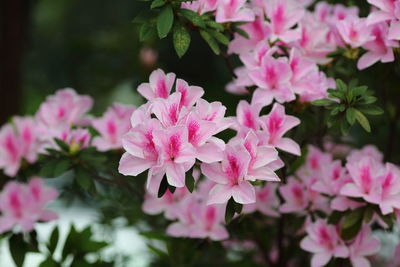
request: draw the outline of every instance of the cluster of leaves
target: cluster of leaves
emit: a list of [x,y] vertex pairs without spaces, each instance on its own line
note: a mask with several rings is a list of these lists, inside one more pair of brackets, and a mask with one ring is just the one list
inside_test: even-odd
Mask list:
[[[80,231],[76,230],[73,224],[64,243],[60,241],[60,236],[58,226],[54,227],[48,240],[39,245],[36,232],[34,231],[28,234],[13,234],[8,238],[11,255],[17,267],[23,266],[27,252],[39,253],[46,258],[40,263],[39,267],[54,267],[67,265],[73,267],[78,267],[92,266],[101,267],[114,266],[114,262],[109,262],[103,261],[99,255],[89,262],[87,259],[87,255],[92,254],[97,254],[104,248],[108,246],[108,243],[103,241],[94,241],[92,238],[92,230],[89,226]],[[55,252],[57,248],[61,249],[61,257],[57,257]]]
[[190,45],[191,39],[191,31],[198,32],[215,54],[221,54],[220,44],[225,46],[229,44],[228,32],[233,30],[248,38],[248,34],[239,28],[240,23],[230,24],[220,24],[215,22],[211,13],[200,15],[192,10],[179,8],[183,0],[152,0],[150,7],[150,11],[142,13],[133,20],[141,25],[139,37],[140,41],[145,41],[156,36],[162,39],[168,36],[169,33],[172,32],[173,45],[178,56],[181,57],[186,53]]
[[366,116],[367,115],[379,115],[383,113],[383,110],[374,104],[378,98],[372,96],[372,91],[368,90],[368,86],[357,86],[354,81],[346,85],[342,80],[338,79],[336,82],[336,89],[328,89],[329,99],[322,99],[313,101],[312,104],[318,106],[323,106],[330,111],[330,115],[328,118],[327,123],[328,127],[337,127],[341,129],[343,135],[347,135],[349,131],[350,127],[354,125],[356,121],[360,124],[365,131],[370,132],[371,130],[370,124]]
[[60,149],[46,148],[47,154],[41,155],[39,163],[41,167],[39,172],[39,176],[46,178],[58,177],[68,171],[73,169],[75,176],[75,180],[80,187],[85,190],[90,190],[93,186],[94,177],[96,176],[95,171],[103,168],[107,159],[106,155],[97,151],[95,147],[89,147],[82,149],[75,149],[74,146],[70,146],[61,140],[59,139],[53,139],[59,148]]
[[[341,238],[344,240],[350,240],[354,238],[359,232],[363,224],[368,224],[372,219],[374,214],[377,214],[380,218],[388,227],[390,230],[393,226],[395,221],[394,214],[383,215],[380,209],[377,205],[369,204],[358,208],[354,210],[340,211],[335,211],[330,215],[328,219],[328,223],[336,225],[340,220],[344,220],[341,226]],[[358,199],[354,199],[354,200],[363,202],[359,199]]]

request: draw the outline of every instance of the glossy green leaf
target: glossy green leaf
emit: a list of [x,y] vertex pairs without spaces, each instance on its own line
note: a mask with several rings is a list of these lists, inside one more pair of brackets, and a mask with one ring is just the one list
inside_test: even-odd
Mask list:
[[186,28],[182,25],[179,23],[174,27],[173,34],[173,44],[176,52],[179,57],[182,57],[187,51],[190,45],[191,39],[190,35]]
[[174,16],[173,11],[171,6],[165,6],[160,13],[157,19],[157,30],[159,38],[161,39],[166,37],[170,31],[172,27],[174,19]]

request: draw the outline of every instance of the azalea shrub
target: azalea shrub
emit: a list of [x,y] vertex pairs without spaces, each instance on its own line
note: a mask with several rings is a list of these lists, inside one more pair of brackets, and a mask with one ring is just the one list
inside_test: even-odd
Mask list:
[[[400,43],[400,1],[372,0],[359,6],[352,2],[293,0],[146,0],[145,9],[134,19],[135,27],[139,27],[139,38],[145,45],[140,55],[143,64],[152,70],[148,78],[135,89],[142,100],[142,105],[114,103],[98,118],[90,113],[96,96],[81,95],[71,88],[61,89],[46,98],[33,116],[14,116],[0,130],[0,167],[2,171],[0,201],[0,231],[17,266],[22,266],[27,252],[41,253],[45,258],[40,266],[114,266],[122,263],[101,253],[110,244],[93,238],[91,226],[81,230],[71,226],[65,242],[59,240],[59,229],[55,226],[48,240],[38,240],[35,225],[57,220],[57,207],[48,206],[51,202],[79,198],[99,213],[98,223],[113,230],[115,220],[122,217],[126,226],[134,226],[148,243],[152,266],[204,266],[208,264],[226,266],[397,266],[400,246],[386,247],[387,236],[398,236],[400,217],[400,169],[396,146],[400,98],[397,86],[400,75],[396,57]],[[231,79],[223,89],[230,93],[235,104],[225,98],[207,99],[207,76],[202,87],[180,78],[180,74],[156,67],[157,54],[149,45],[165,38],[171,41],[177,57],[191,58],[193,42],[205,42],[211,51],[224,60]],[[68,181],[61,186],[50,182],[55,179]],[[61,247],[61,253],[56,253],[56,247]]]

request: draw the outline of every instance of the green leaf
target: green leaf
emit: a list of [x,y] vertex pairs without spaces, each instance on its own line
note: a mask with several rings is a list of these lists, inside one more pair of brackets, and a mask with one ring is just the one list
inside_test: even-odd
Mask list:
[[352,92],[354,96],[357,96],[364,95],[366,91],[368,88],[368,86],[358,86],[360,87],[356,87],[352,89]]
[[179,23],[175,25],[173,32],[173,44],[178,57],[182,57],[187,51],[190,45],[191,38],[189,33],[185,27]]
[[60,149],[66,152],[70,151],[69,150],[69,145],[65,143],[65,142],[60,139],[56,138],[54,138],[55,143],[57,144]]
[[242,204],[235,202],[234,208],[235,212],[235,213],[240,214],[242,212],[243,206]]
[[49,242],[48,244],[48,248],[51,254],[53,254],[57,246],[59,237],[59,230],[57,226],[55,226],[50,236]]
[[346,118],[349,124],[352,125],[354,124],[356,119],[355,116],[355,109],[350,107],[346,111]]
[[362,220],[358,220],[357,222],[350,227],[343,229],[342,229],[341,233],[341,237],[345,240],[350,240],[354,238],[359,232],[361,228],[362,224]]
[[203,28],[207,27],[206,26],[205,23],[203,19],[200,15],[193,11],[188,9],[181,9],[179,12],[179,14],[186,18],[188,20],[193,24],[196,26]]
[[334,225],[338,224],[343,215],[343,212],[338,211],[334,210],[328,218],[328,224],[332,224]]
[[160,198],[165,194],[169,184],[168,183],[167,178],[168,177],[164,176],[160,184],[158,192],[158,198]]
[[165,5],[165,1],[163,0],[154,0],[151,5],[150,8],[152,9],[164,6]]
[[366,105],[371,104],[376,102],[377,98],[373,96],[366,96],[364,97],[359,101],[356,103],[359,104]]
[[371,130],[370,125],[368,120],[360,111],[356,110],[355,111],[355,117],[356,119],[364,129],[365,131],[370,132]]
[[164,257],[168,258],[169,257],[167,253],[149,244],[147,244],[147,246],[152,252],[160,257]]
[[328,105],[337,103],[333,101],[328,99],[320,99],[312,101],[312,105],[319,106],[325,106]]
[[175,193],[176,187],[169,184],[168,185],[168,189],[173,195],[174,191]]
[[368,223],[372,220],[374,213],[373,209],[371,207],[367,207],[364,213],[363,220],[364,223]]
[[145,23],[141,26],[139,36],[139,40],[142,42],[149,39],[157,35],[155,24],[152,22],[147,22],[149,23]]
[[45,259],[45,260],[40,263],[39,267],[58,267],[61,265],[55,261],[49,256],[49,257]]
[[59,160],[58,160],[54,167],[54,170],[53,175],[56,177],[58,177],[63,174],[67,171],[68,171],[71,166],[71,162],[67,159],[61,159]]
[[200,34],[203,38],[208,44],[214,53],[218,55],[219,53],[220,55],[220,49],[217,42],[215,40],[210,34],[203,30],[200,30]]
[[238,27],[234,27],[235,32],[237,33],[246,39],[249,39],[250,37],[248,33],[244,30]]
[[88,190],[92,184],[93,183],[93,179],[88,169],[87,169],[82,166],[78,166],[74,169],[75,173],[75,178],[77,182],[84,190]]
[[235,213],[235,202],[232,197],[231,197],[228,202],[227,207],[226,205],[225,218],[225,223],[228,224],[232,219]]
[[185,180],[185,184],[188,190],[192,193],[194,189],[195,185],[195,180],[189,170],[186,174]]
[[338,79],[336,81],[337,90],[342,91],[347,91],[347,86],[342,80]]
[[225,45],[228,45],[229,43],[229,39],[223,34],[217,31],[213,30],[208,30],[207,32],[211,35],[219,42]]
[[166,37],[170,31],[172,27],[174,19],[174,16],[173,11],[171,6],[167,6],[163,8],[159,15],[157,19],[157,29],[159,38],[161,39]]
[[343,229],[349,228],[353,226],[357,223],[362,220],[363,212],[363,208],[359,208],[359,209],[354,210],[347,214],[344,218],[342,226]]
[[142,236],[146,237],[148,239],[162,240],[166,240],[168,238],[164,233],[151,231],[152,232],[140,232],[139,234]]
[[10,252],[14,262],[17,266],[17,267],[21,267],[23,264],[25,259],[25,255],[27,248],[27,244],[24,242],[22,234],[13,234],[9,239],[9,246]]
[[340,120],[340,128],[343,136],[347,136],[349,134],[349,130],[350,126],[349,125],[346,121],[347,120]]
[[205,24],[210,27],[220,31],[223,31],[224,29],[224,27],[220,24],[216,22],[211,20],[207,20],[206,22],[205,20]]
[[338,114],[340,110],[339,106],[336,107],[332,110],[330,114],[333,116],[334,116]]
[[365,114],[372,115],[380,115],[384,113],[384,111],[379,107],[374,105],[370,105],[370,106],[362,108],[359,108],[360,111]]
[[51,160],[47,162],[41,167],[39,174],[40,177],[47,178],[53,178],[54,176],[54,168],[57,162],[57,160]]

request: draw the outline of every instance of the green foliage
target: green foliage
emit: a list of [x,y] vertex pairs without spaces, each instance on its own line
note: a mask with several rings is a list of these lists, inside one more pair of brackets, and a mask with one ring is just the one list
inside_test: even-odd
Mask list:
[[[134,19],[134,22],[143,24],[140,29],[139,38],[141,42],[154,38],[157,34],[160,39],[166,38],[172,29],[173,44],[177,55],[180,58],[187,52],[190,45],[191,37],[190,32],[198,32],[214,53],[218,55],[221,51],[220,45],[227,46],[229,42],[229,38],[227,37],[227,33],[230,29],[214,21],[210,14],[206,14],[200,15],[192,10],[180,8],[181,0],[163,1],[165,0],[153,0],[150,5],[151,12],[143,12]],[[232,25],[232,29],[242,35],[248,37],[247,33],[237,27],[237,23]]]
[[367,90],[367,86],[357,86],[353,83],[346,85],[342,80],[338,79],[336,82],[336,89],[328,89],[329,99],[322,99],[313,101],[312,104],[316,106],[323,106],[330,111],[330,115],[328,118],[327,123],[328,127],[336,126],[341,129],[342,134],[347,135],[350,127],[354,125],[356,121],[365,131],[370,132],[371,130],[370,124],[366,116],[367,115],[379,115],[383,113],[383,110],[377,106],[372,104],[376,102],[376,97],[372,96],[370,91]]
[[242,204],[235,202],[233,198],[231,197],[228,202],[225,213],[225,222],[228,223],[232,220],[235,214],[240,214],[242,210],[243,206]]

